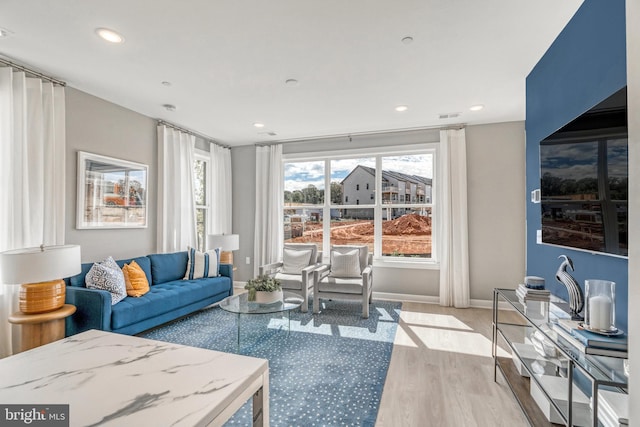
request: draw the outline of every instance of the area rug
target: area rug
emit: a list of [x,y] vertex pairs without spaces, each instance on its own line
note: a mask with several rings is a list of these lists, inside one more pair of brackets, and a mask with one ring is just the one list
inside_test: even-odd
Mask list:
[[[241,315],[241,339],[239,352],[245,355],[268,359],[270,371],[270,424],[276,426],[374,426],[393,347],[393,343],[402,303],[376,301],[371,305],[369,319],[362,319],[360,304],[335,301],[324,302],[321,314],[303,313],[298,310],[291,313],[291,328],[289,332],[287,318],[276,315]],[[182,319],[140,335],[146,338],[227,352],[238,353],[237,334],[238,316],[215,307],[200,311]],[[249,401],[226,425],[232,426],[251,425],[252,413]]]

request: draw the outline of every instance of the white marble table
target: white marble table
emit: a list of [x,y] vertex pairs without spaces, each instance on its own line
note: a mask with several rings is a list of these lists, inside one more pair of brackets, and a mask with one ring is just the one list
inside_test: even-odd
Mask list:
[[254,412],[261,407],[264,426],[269,425],[269,375],[267,360],[173,344],[101,331],[92,330],[0,360],[0,402],[4,404],[70,404],[70,426],[191,426],[222,425],[250,398],[254,395]]

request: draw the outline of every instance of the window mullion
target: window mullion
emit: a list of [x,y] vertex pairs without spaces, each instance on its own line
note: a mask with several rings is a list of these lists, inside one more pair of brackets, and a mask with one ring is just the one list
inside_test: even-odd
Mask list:
[[376,156],[375,194],[376,192],[374,210],[374,257],[382,257],[382,195],[381,189],[382,185],[382,156]]

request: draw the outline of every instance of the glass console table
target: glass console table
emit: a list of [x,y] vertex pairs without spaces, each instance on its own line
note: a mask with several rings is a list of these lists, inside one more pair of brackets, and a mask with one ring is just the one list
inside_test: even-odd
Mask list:
[[[557,425],[550,421],[566,426],[581,425],[599,426],[598,409],[598,390],[605,390],[627,393],[628,379],[624,373],[623,359],[611,357],[588,355],[565,342],[551,326],[558,319],[557,310],[548,310],[548,302],[530,301],[525,305],[518,298],[514,289],[494,289],[493,302],[493,321],[492,354],[494,361],[494,381],[497,381],[497,373],[499,369],[531,425],[536,426]],[[499,347],[499,341],[506,343],[511,354],[511,358]]]

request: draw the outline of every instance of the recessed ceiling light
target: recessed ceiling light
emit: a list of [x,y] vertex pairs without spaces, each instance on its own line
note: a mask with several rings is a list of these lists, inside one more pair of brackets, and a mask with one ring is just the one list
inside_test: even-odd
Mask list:
[[400,105],[396,107],[395,106],[395,110],[399,112],[403,112],[408,110],[408,106],[404,105]]
[[484,105],[480,104],[476,104],[478,105],[474,105],[469,108],[472,111],[479,111],[483,109],[484,107]]
[[172,83],[168,81],[162,81],[161,84],[168,87],[172,85]]
[[299,85],[299,81],[295,79],[291,78],[292,79],[287,79],[285,82],[286,85],[291,86],[297,86]]
[[257,128],[263,128],[265,125],[263,123],[255,122],[257,123],[253,123],[253,126]]
[[125,40],[123,36],[115,31],[105,28],[97,28],[95,31],[97,35],[106,41],[113,43],[123,43]]
[[171,104],[164,104],[163,107],[168,111],[174,111],[176,110],[176,106]]
[[401,39],[402,43],[407,44],[408,44],[412,43],[414,39],[410,36],[407,36]]

